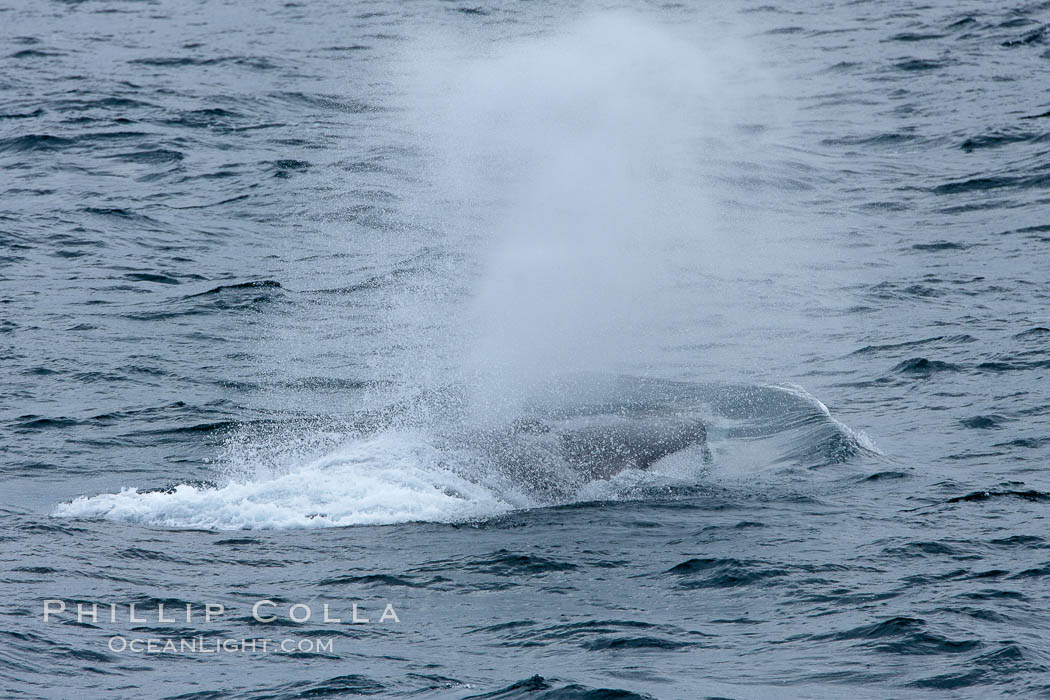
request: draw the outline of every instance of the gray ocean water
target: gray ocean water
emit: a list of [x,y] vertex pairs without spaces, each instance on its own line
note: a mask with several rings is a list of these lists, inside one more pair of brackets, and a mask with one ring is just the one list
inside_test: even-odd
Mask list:
[[[1050,381],[1050,37],[1050,2],[869,2],[585,3],[127,1],[0,2],[0,697],[295,698],[368,696],[466,698],[861,698],[1050,696]],[[555,435],[641,435],[700,423],[708,438],[644,461],[592,439],[586,471],[559,456]],[[293,640],[291,649],[208,650],[209,643]],[[164,648],[169,641],[199,640],[195,650]]]

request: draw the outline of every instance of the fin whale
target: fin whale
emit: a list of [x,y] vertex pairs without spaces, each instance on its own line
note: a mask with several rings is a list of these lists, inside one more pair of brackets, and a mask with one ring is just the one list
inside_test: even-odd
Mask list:
[[398,427],[423,427],[454,466],[469,478],[487,479],[494,474],[506,479],[506,485],[548,502],[564,502],[591,481],[611,478],[628,469],[648,470],[664,458],[687,450],[705,465],[712,463],[709,439],[728,445],[764,445],[771,465],[812,468],[848,461],[856,455],[870,452],[848,428],[831,418],[823,404],[796,388],[756,385],[687,382],[603,374],[573,374],[530,385],[522,396],[490,391],[480,397],[471,393],[471,387],[459,384],[428,390],[364,417],[359,429],[365,434]]
[[583,485],[596,480],[607,480],[627,470],[647,470],[663,458],[687,449],[696,449],[696,458],[708,464],[712,458],[707,443],[708,432],[698,403],[668,405],[666,393],[658,392],[656,397],[640,395],[633,387],[618,383],[599,392],[594,377],[584,377],[533,387],[529,396],[522,397],[507,419],[490,421],[483,428],[459,416],[445,425],[446,445],[465,448],[468,453],[481,455],[482,469],[493,469],[514,484],[522,485],[531,495],[549,501],[558,501],[572,497]]
[[608,478],[626,469],[646,469],[664,457],[694,445],[706,448],[707,431],[704,423],[697,419],[668,416],[632,416],[600,414],[553,422],[531,417],[521,418],[512,423],[512,432],[520,441],[541,443],[575,470],[591,478]]
[[542,501],[559,502],[571,498],[583,485],[596,480],[607,480],[628,469],[646,470],[663,458],[694,446],[700,449],[698,457],[706,463],[710,460],[705,424],[696,418],[654,414],[644,415],[589,413],[566,418],[528,415],[516,419],[508,426],[483,429],[466,429],[460,426],[447,439],[449,446],[466,447],[469,454],[482,455],[483,470],[494,471]]
[[701,401],[682,400],[664,384],[654,387],[625,378],[596,375],[569,375],[529,387],[528,395],[515,397],[511,411],[495,410],[505,418],[486,416],[483,421],[471,416],[474,406],[467,386],[450,385],[423,393],[371,414],[360,427],[364,434],[400,425],[424,425],[453,459],[471,461],[479,474],[501,474],[509,483],[523,488],[533,497],[555,502],[569,498],[588,482],[610,478],[628,469],[646,470],[665,457],[689,448],[699,448],[698,457],[708,464],[712,455],[707,445],[707,427],[700,417]]

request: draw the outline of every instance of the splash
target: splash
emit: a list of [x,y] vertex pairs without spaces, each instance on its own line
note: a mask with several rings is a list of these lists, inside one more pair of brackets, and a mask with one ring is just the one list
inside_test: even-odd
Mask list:
[[[508,450],[502,427],[513,425],[536,386],[559,386],[554,399],[572,404],[589,385],[555,380],[579,372],[653,374],[671,344],[695,348],[708,337],[711,312],[755,313],[731,298],[748,296],[750,282],[783,265],[792,253],[771,232],[769,213],[779,191],[765,186],[760,131],[742,139],[740,125],[751,122],[769,82],[740,45],[694,36],[623,14],[580,21],[557,35],[516,39],[483,49],[418,43],[406,56],[411,85],[402,107],[403,127],[421,143],[432,192],[414,206],[433,225],[395,284],[374,289],[389,346],[406,348],[382,357],[384,374],[397,377],[395,408],[368,429],[293,427],[260,440],[246,434],[230,441],[224,484],[217,488],[130,489],[61,504],[55,515],[104,518],[159,526],[228,529],[372,525],[414,521],[453,522],[490,517],[514,509],[582,499],[633,498],[657,490],[695,485],[706,470],[703,450],[681,450],[644,470],[627,468],[601,479],[583,479],[550,460],[547,437],[519,441],[530,449]],[[752,387],[729,389],[644,382],[618,384],[604,416],[650,401],[655,417],[693,415],[704,405],[722,406],[723,435],[763,451],[760,467],[791,459],[822,463],[853,450],[856,441],[809,401],[790,403],[789,394]],[[734,448],[716,445],[724,473]],[[785,405],[795,424],[775,412]]]
[[162,527],[212,529],[219,530],[309,528],[387,524],[418,521],[457,522],[492,517],[516,507],[477,482],[473,482],[441,465],[447,454],[438,454],[432,446],[412,433],[399,432],[353,441],[327,455],[280,475],[255,481],[232,482],[218,489],[181,484],[171,489],[144,491],[132,488],[113,494],[83,497],[59,505],[52,514],[62,517],[99,518]]
[[[798,388],[688,383],[588,375],[551,387],[546,396],[532,397],[534,411],[564,426],[590,428],[598,421],[653,420],[666,437],[667,422],[703,414],[708,439],[662,455],[645,469],[627,466],[604,476],[588,475],[562,459],[546,433],[529,430],[496,432],[450,416],[435,424],[414,414],[417,407],[406,407],[399,419],[369,435],[357,435],[323,456],[297,463],[293,449],[254,478],[235,479],[220,487],[185,485],[152,490],[125,489],[118,493],[78,498],[55,508],[54,516],[98,518],[162,527],[218,529],[275,529],[375,525],[415,522],[458,523],[492,518],[512,510],[592,500],[629,500],[693,495],[710,472],[723,484],[760,475],[768,482],[771,470],[822,467],[875,453],[862,438],[834,418],[819,401]],[[416,421],[426,429],[407,427]],[[709,471],[710,452],[715,464]]]
[[476,418],[504,420],[517,410],[513,397],[554,375],[581,370],[646,372],[671,339],[704,340],[704,315],[727,290],[705,288],[712,276],[745,269],[758,274],[772,247],[768,237],[756,238],[761,222],[757,195],[747,208],[728,209],[725,200],[741,193],[724,179],[730,161],[760,147],[753,138],[745,152],[737,127],[752,111],[767,81],[742,48],[719,40],[705,44],[634,16],[619,14],[590,18],[555,36],[510,41],[482,59],[434,58],[455,53],[427,47],[419,61],[416,97],[407,114],[426,118],[412,125],[426,144],[450,241],[476,249],[479,268],[471,297],[455,315],[460,320],[448,337],[462,349],[448,373],[473,387]]

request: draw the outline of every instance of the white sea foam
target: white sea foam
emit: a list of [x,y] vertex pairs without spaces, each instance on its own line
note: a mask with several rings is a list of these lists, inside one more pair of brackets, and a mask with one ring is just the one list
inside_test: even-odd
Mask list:
[[[158,527],[222,530],[319,528],[422,522],[452,523],[488,519],[510,511],[553,503],[528,495],[537,491],[536,484],[518,483],[492,467],[483,454],[451,449],[423,433],[398,430],[363,439],[353,439],[326,455],[272,472],[263,468],[254,478],[235,480],[218,488],[181,484],[167,490],[146,490],[128,486],[118,492],[80,497],[57,506],[51,514],[56,517],[93,518]],[[569,501],[628,500],[659,487],[685,486],[697,483],[704,468],[700,451],[684,450],[654,463],[652,470],[627,469],[608,480],[600,479],[582,485]],[[557,478],[551,472],[536,472],[537,478]],[[526,463],[523,474],[531,473]]]
[[355,525],[378,525],[417,521],[458,522],[495,516],[515,507],[488,488],[441,466],[440,454],[419,437],[402,433],[390,433],[352,442],[328,455],[281,476],[252,482],[232,482],[218,489],[181,485],[169,491],[140,491],[136,488],[125,488],[118,493],[84,496],[58,506],[52,515],[66,517],[97,518],[163,527],[229,530],[337,527]]

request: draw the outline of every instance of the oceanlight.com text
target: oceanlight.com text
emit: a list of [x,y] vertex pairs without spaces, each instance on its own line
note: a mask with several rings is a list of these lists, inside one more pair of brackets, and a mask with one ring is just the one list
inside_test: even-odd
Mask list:
[[111,652],[118,653],[153,654],[201,654],[201,655],[266,653],[285,654],[305,653],[314,654],[334,654],[334,638],[284,638],[280,639],[192,637],[186,638],[168,638],[126,637],[117,635],[109,639],[108,647]]

